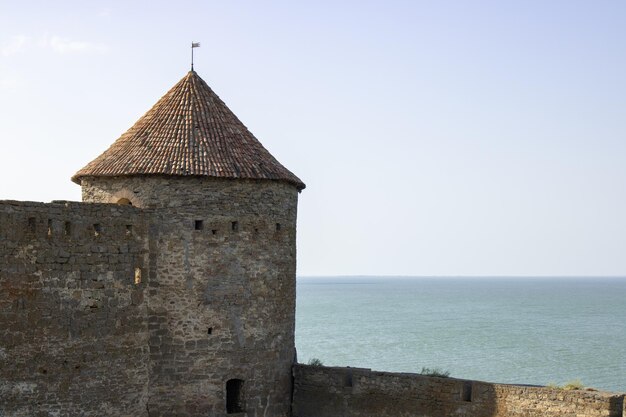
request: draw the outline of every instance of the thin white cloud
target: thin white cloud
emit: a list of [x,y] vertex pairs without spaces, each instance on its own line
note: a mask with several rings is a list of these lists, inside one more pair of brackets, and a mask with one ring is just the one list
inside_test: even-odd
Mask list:
[[106,45],[84,41],[79,41],[61,37],[59,36],[50,36],[46,34],[39,39],[38,45],[43,48],[50,49],[55,52],[61,54],[84,53],[103,53],[107,52],[108,48]]
[[15,35],[4,41],[0,45],[0,55],[5,57],[17,54],[29,47],[36,47],[49,50],[58,54],[96,53],[101,54],[106,53],[109,48],[103,44],[85,41],[76,40],[55,35],[45,34],[37,38],[35,43],[30,37],[23,35]]
[[27,45],[29,38],[23,35],[15,35],[17,36],[12,36],[9,40],[2,42],[2,46],[0,48],[0,54],[3,56],[8,56],[16,54],[20,52]]

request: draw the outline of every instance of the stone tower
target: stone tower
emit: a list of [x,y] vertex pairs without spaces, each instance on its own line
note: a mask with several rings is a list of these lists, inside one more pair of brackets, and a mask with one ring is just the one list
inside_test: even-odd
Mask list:
[[291,371],[295,353],[294,339],[297,197],[305,185],[271,155],[199,76],[192,70],[169,91],[104,153],[75,174],[72,180],[82,186],[83,202],[128,204],[143,209],[149,221],[148,257],[137,273],[136,280],[145,286],[144,301],[147,305],[149,368],[147,409],[150,416],[224,416],[230,414],[281,417],[290,415]]

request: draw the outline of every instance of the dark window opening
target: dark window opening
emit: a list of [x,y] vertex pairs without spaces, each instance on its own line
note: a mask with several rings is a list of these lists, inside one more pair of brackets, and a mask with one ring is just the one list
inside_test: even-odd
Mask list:
[[122,205],[127,205],[131,206],[133,205],[131,201],[129,199],[125,198],[122,198],[117,201],[117,204]]
[[141,283],[142,277],[142,273],[141,268],[137,267],[135,268],[134,277],[134,283],[135,285],[139,285]]
[[345,376],[345,387],[352,387],[353,385],[353,376],[352,371],[348,371],[348,372]]
[[281,225],[280,223],[276,223],[276,229],[274,230],[279,231],[281,230]]
[[36,218],[34,217],[29,217],[28,220],[28,226],[29,230],[31,233],[35,233],[36,229]]
[[212,333],[212,327],[209,327],[207,333],[209,335],[213,334]]
[[72,228],[71,222],[67,221],[66,221],[64,225],[64,235],[67,236],[71,236]]
[[244,381],[239,379],[232,379],[227,381],[226,386],[226,410],[228,414],[239,413],[244,412],[243,398],[243,387]]
[[217,234],[217,230],[216,229],[212,229],[211,231],[213,235],[216,235]]
[[48,219],[47,224],[47,236],[50,237],[52,236],[53,228],[52,220],[50,219]]
[[102,228],[100,224],[96,223],[97,224],[93,224],[94,236],[99,236],[102,230]]
[[126,225],[126,235],[132,235],[133,229],[133,225]]
[[472,382],[469,381],[465,381],[463,385],[462,395],[461,396],[462,401],[470,402],[472,401],[471,396],[472,398]]
[[237,221],[233,221],[231,224],[231,230],[235,232],[239,230],[239,223]]
[[203,220],[195,220],[194,225],[194,229],[197,230],[203,230]]

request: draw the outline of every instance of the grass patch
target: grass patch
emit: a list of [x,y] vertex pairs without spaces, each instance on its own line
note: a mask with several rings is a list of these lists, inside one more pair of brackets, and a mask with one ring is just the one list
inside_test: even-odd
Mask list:
[[575,380],[569,381],[565,383],[565,384],[561,386],[556,384],[552,382],[547,385],[546,387],[555,389],[570,390],[580,390],[585,389],[585,387],[579,378]]
[[579,390],[584,389],[584,385],[582,383],[578,378],[577,380],[573,380],[566,383],[562,388],[565,390]]
[[316,358],[312,358],[308,361],[308,365],[313,366],[323,366],[323,362],[320,359]]
[[421,371],[418,373],[425,376],[427,376],[446,378],[449,377],[450,373],[449,371],[445,371],[439,368],[432,368],[422,367]]

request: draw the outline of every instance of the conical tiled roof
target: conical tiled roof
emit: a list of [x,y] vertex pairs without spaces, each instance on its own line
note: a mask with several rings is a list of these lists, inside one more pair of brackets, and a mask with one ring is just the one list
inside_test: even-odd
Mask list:
[[304,183],[275,159],[200,77],[192,70],[173,87],[142,117],[107,150],[73,176],[72,180],[79,184],[82,177],[153,175],[194,176],[207,176],[212,177],[279,180],[290,182],[300,189],[305,187]]

